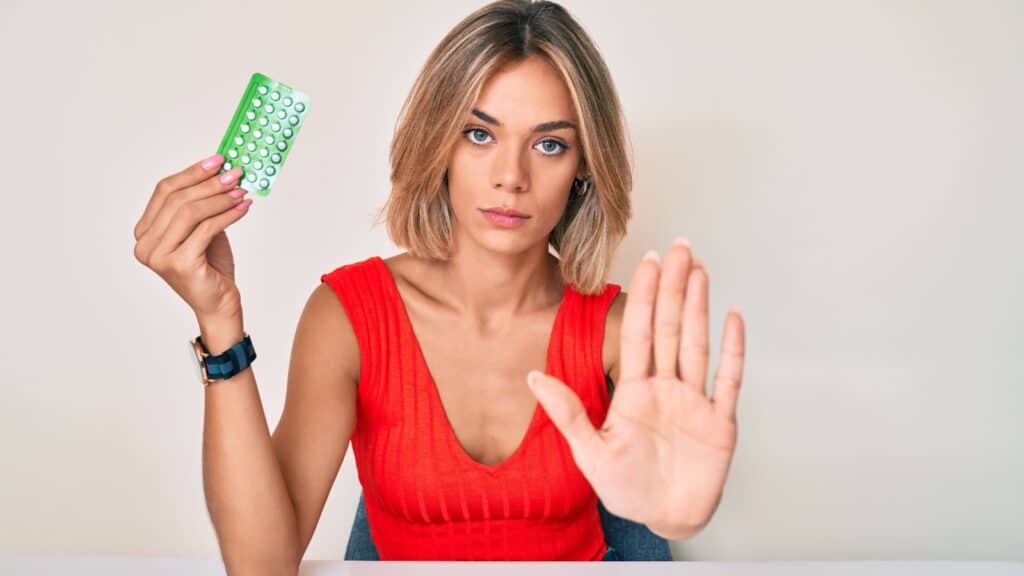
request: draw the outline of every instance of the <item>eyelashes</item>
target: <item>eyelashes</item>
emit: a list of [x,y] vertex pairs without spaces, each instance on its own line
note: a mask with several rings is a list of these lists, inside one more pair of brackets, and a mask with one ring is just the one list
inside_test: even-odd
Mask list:
[[[562,154],[569,149],[569,146],[553,138],[547,138],[538,143],[538,146],[549,144],[553,144],[557,146],[557,150],[553,152],[546,152],[541,149],[541,153],[546,156],[557,156]],[[462,134],[474,145],[479,146],[486,144],[486,142],[479,142],[473,138],[472,134],[479,132],[491,137],[490,133],[486,130],[482,128],[477,128],[476,127],[463,130]]]

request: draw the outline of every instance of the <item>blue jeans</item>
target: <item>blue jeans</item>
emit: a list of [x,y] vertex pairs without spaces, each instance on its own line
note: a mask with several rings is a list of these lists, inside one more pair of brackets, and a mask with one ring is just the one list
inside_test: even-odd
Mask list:
[[[625,561],[671,561],[672,559],[667,540],[651,532],[645,525],[627,520],[613,515],[606,510],[598,499],[598,506],[606,542],[609,548],[602,561],[620,560]],[[371,536],[362,493],[361,493],[344,559],[349,560],[380,560],[379,555]]]

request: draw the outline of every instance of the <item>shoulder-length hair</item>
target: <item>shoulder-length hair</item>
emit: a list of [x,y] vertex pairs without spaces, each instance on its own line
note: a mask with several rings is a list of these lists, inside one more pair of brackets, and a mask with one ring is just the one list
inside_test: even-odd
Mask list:
[[627,135],[621,106],[608,69],[595,44],[562,6],[550,1],[500,0],[478,9],[455,26],[434,49],[417,78],[400,111],[390,151],[392,191],[378,215],[378,223],[385,222],[391,240],[415,256],[447,260],[451,245],[452,213],[447,186],[446,169],[465,120],[489,75],[508,63],[534,55],[542,57],[560,73],[569,90],[577,114],[583,159],[590,172],[589,187],[571,194],[564,215],[549,236],[549,246],[559,258],[563,279],[585,295],[602,291],[613,256],[626,231],[631,212],[632,168],[626,145]]

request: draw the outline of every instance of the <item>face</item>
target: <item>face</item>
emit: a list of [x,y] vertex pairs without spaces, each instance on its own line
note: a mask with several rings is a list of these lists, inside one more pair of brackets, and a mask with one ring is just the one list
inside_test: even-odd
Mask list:
[[[473,109],[465,118],[460,137],[452,153],[448,169],[448,188],[455,219],[453,223],[456,247],[470,241],[490,251],[508,254],[520,253],[539,246],[546,252],[548,236],[560,219],[566,207],[574,178],[583,178],[586,174],[576,127],[578,122],[567,86],[553,67],[539,57],[532,56],[501,68],[487,80]],[[494,214],[492,210],[512,210],[525,216],[516,218]]]

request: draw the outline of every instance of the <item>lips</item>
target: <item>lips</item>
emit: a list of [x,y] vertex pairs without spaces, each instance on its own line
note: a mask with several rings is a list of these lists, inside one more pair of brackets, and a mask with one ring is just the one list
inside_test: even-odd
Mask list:
[[496,214],[509,217],[526,218],[530,218],[530,216],[514,210],[505,208],[496,207],[482,210],[485,212],[490,212]]

